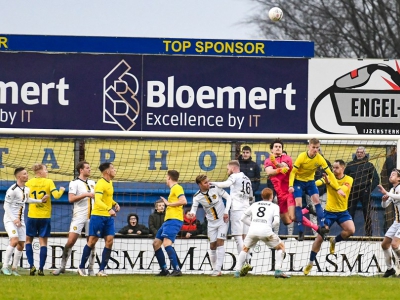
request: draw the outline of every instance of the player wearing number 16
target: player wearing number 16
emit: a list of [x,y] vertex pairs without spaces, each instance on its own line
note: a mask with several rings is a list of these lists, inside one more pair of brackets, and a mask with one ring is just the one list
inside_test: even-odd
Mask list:
[[30,190],[30,198],[41,199],[46,195],[49,197],[47,203],[34,203],[29,205],[28,215],[26,227],[26,254],[30,268],[30,275],[35,275],[36,270],[34,263],[32,244],[34,237],[39,236],[40,251],[39,254],[40,259],[38,276],[44,276],[43,270],[47,256],[47,241],[51,231],[51,215],[52,211],[51,200],[51,196],[58,200],[63,195],[65,188],[63,187],[57,190],[53,180],[47,178],[48,173],[46,165],[40,164],[35,164],[32,169],[35,175],[35,178],[29,180],[26,185]]

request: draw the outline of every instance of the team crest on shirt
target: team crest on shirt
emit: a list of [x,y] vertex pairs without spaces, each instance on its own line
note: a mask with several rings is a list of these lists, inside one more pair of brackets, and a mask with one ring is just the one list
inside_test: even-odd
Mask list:
[[77,229],[76,225],[75,227],[74,225],[73,230],[76,231]]
[[12,234],[16,234],[16,230],[12,230]]
[[90,185],[91,189],[94,189],[94,185]]
[[100,231],[98,229],[97,234],[98,235],[100,235]]
[[215,195],[213,195],[212,198],[215,199],[218,197]]

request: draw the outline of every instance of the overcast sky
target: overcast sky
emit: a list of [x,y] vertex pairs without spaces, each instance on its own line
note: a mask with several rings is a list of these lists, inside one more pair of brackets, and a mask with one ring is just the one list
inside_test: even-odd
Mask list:
[[19,0],[0,0],[1,13],[0,22],[0,34],[66,35],[97,36],[152,37],[192,38],[213,39],[261,39],[255,26],[239,24],[258,9],[257,4],[248,0],[118,0],[37,0],[33,1]]

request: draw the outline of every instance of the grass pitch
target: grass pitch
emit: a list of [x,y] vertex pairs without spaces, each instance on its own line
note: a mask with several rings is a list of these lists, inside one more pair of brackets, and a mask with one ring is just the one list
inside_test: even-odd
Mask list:
[[254,276],[250,275],[237,279],[228,274],[217,278],[204,275],[185,275],[181,277],[157,277],[150,275],[111,275],[107,277],[81,277],[74,273],[69,273],[58,276],[54,276],[46,271],[46,276],[42,277],[36,276],[29,276],[25,270],[20,277],[0,275],[1,292],[0,297],[2,299],[100,299],[166,299],[183,300],[194,299],[198,300],[209,299],[242,299],[271,299],[275,300],[284,299],[304,299],[309,300],[344,299],[396,299],[398,295],[398,287],[400,283],[400,278],[360,277],[332,277],[296,276],[289,279],[276,279],[271,276]]

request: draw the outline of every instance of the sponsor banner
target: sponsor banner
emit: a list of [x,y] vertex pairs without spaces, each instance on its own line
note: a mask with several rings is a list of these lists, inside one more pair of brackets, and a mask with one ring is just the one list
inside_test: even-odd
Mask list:
[[53,129],[196,132],[287,133],[307,133],[307,91],[308,59],[195,57],[171,56],[100,55],[74,54],[0,53],[0,128],[28,128]]
[[351,59],[311,59],[309,63],[309,101],[308,105],[309,115],[308,133],[366,134],[393,135],[400,135],[400,66],[398,60],[376,60],[369,59],[365,60]]
[[54,52],[93,53],[157,54],[180,55],[240,56],[273,57],[296,57],[301,58],[314,56],[314,42],[310,41],[250,40],[227,40],[203,39],[150,38],[112,37],[63,36],[25,35],[18,35],[0,34],[0,51]]
[[[358,242],[349,241],[336,244],[336,254],[329,254],[329,242],[323,243],[315,264],[310,275],[325,276],[346,276],[353,275],[372,276],[386,270],[383,253],[379,241],[373,242]],[[116,237],[106,272],[110,274],[155,274],[159,272],[159,266],[155,257],[151,239],[121,238]],[[177,239],[174,244],[181,266],[182,271],[187,274],[210,274],[212,269],[208,254],[209,244],[207,239]],[[285,242],[286,256],[283,260],[282,270],[291,275],[302,275],[303,268],[308,262],[313,241],[298,242],[294,240]],[[275,252],[268,248],[261,241],[253,248],[252,264],[254,268],[251,274],[260,275],[273,275],[275,268]],[[48,241],[48,254],[45,269],[55,269],[60,267],[62,251],[67,239],[51,237]],[[223,266],[223,274],[229,274],[235,270],[237,262],[237,248],[234,240],[228,239],[225,244],[226,251]],[[72,255],[67,264],[67,271],[76,271],[81,259],[82,250],[86,243],[86,238],[78,239],[73,249]],[[100,264],[102,251],[104,244],[102,239],[96,245],[96,255],[95,272],[97,272]],[[39,262],[39,253],[40,249],[39,242],[33,242],[34,260]],[[8,238],[1,237],[2,249],[6,249]],[[22,260],[22,267],[29,268],[25,253]],[[168,256],[165,252],[166,259],[168,264]],[[0,251],[2,257],[5,250]]]

